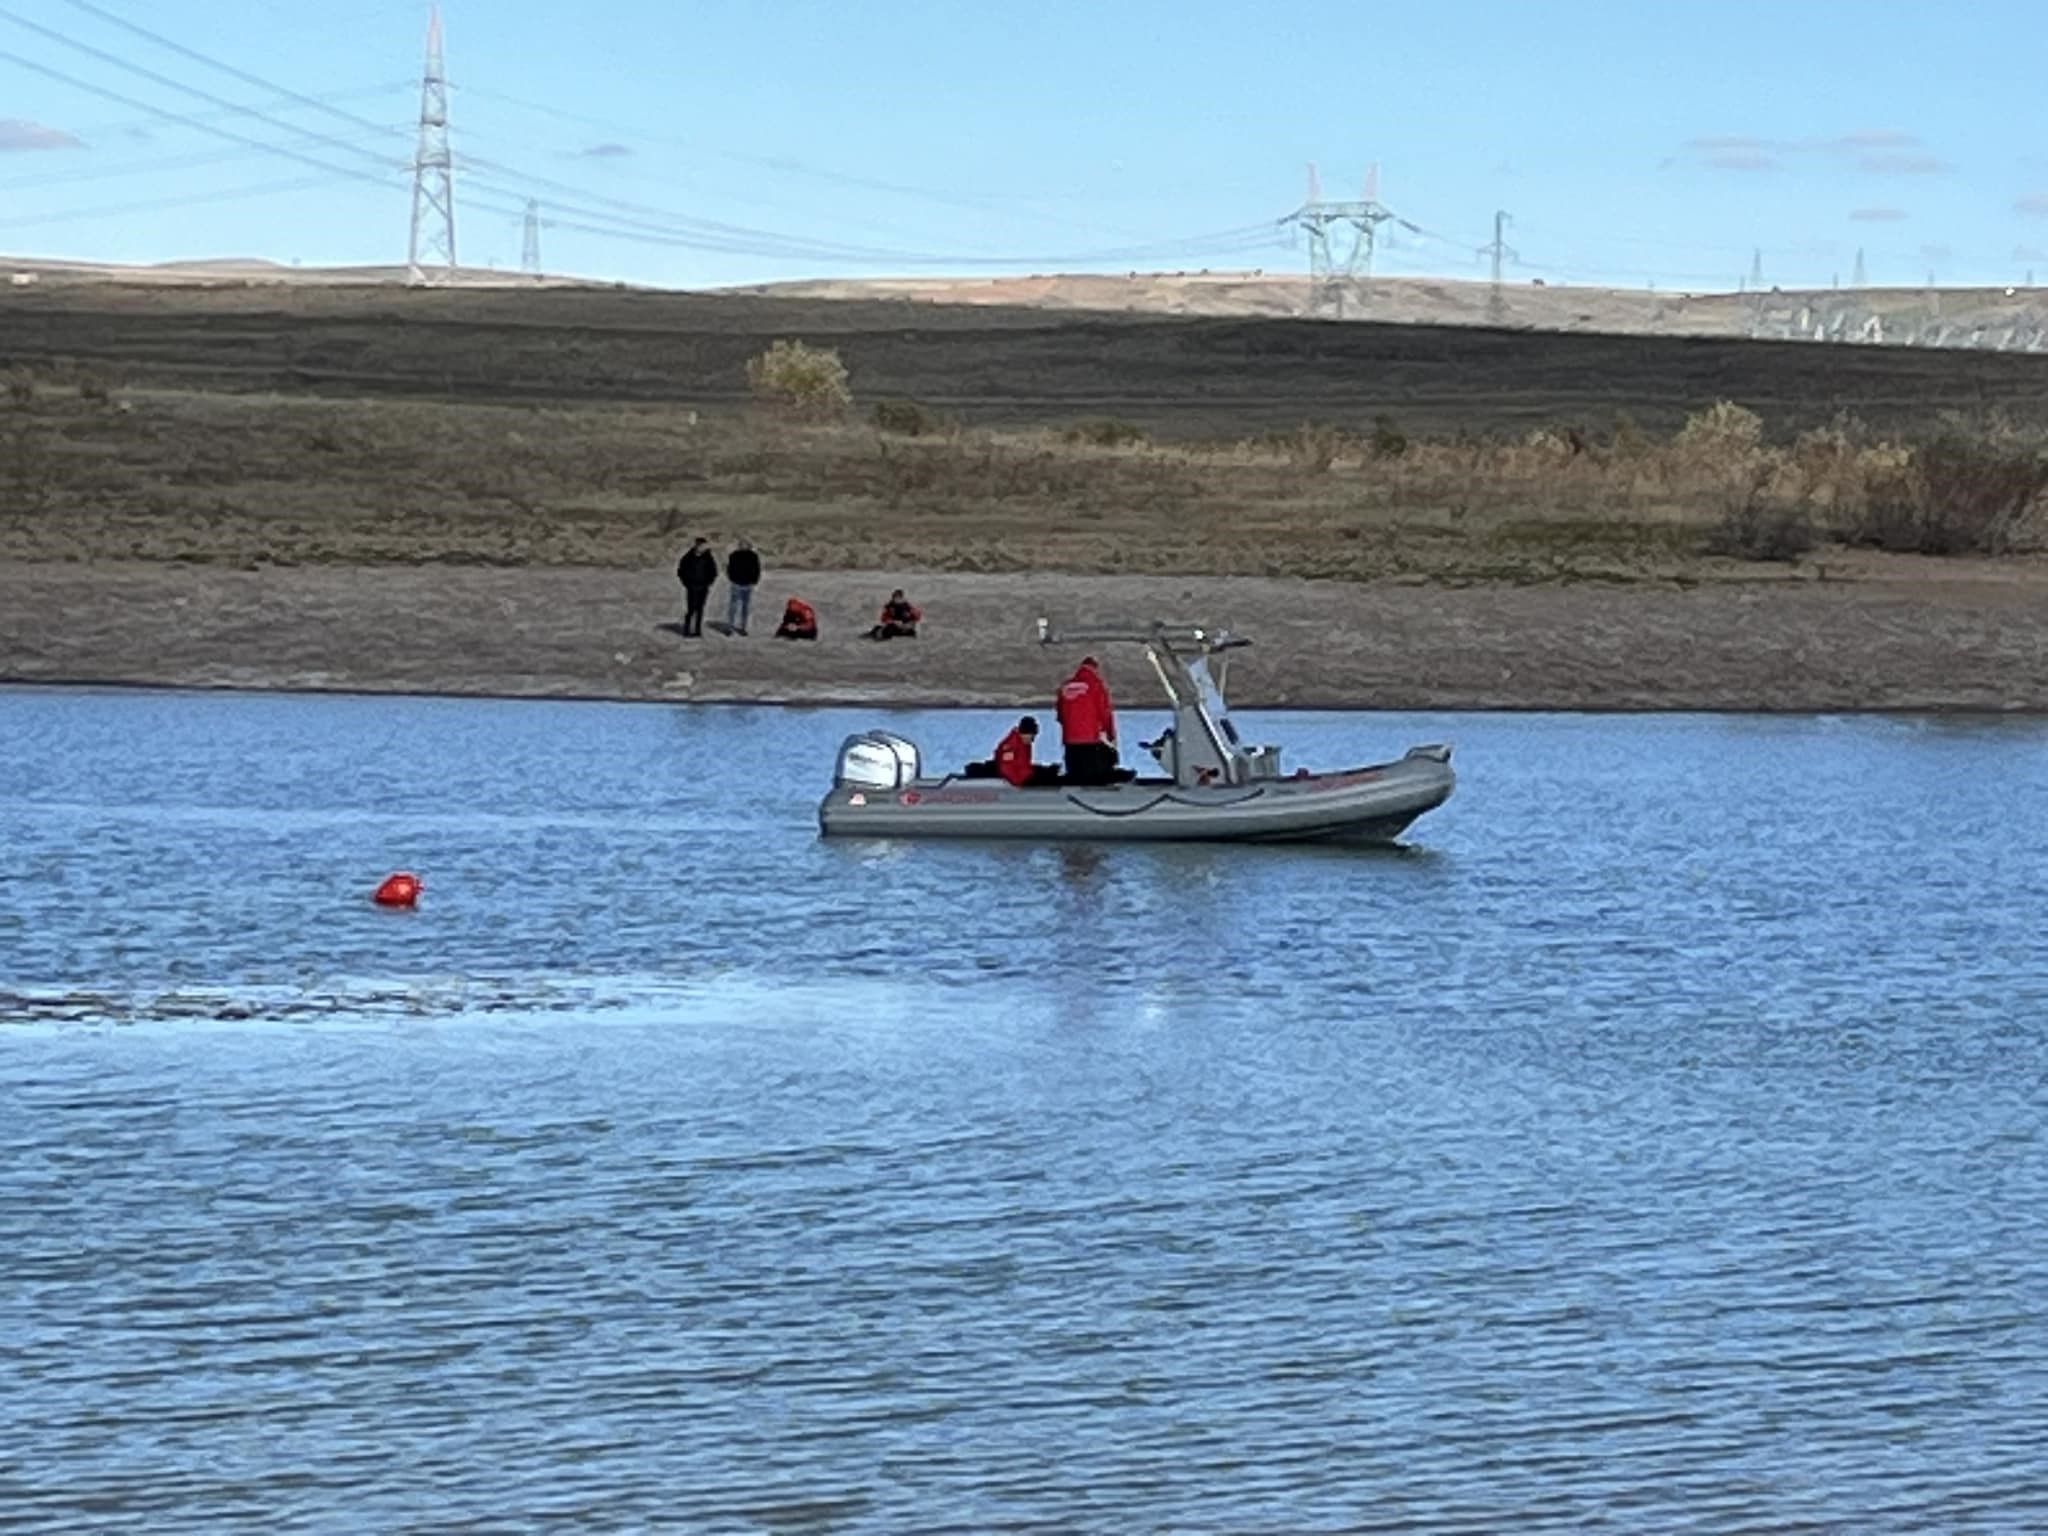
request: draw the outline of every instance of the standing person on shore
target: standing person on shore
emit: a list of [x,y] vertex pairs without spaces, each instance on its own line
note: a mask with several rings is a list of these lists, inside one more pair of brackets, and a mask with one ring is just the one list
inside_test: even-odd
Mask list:
[[752,595],[761,578],[762,568],[760,559],[748,539],[740,538],[726,560],[726,575],[729,585],[727,620],[728,633],[746,636]]
[[1116,726],[1110,697],[1095,657],[1085,657],[1070,678],[1057,690],[1056,709],[1062,733],[1067,783],[1100,787],[1114,782],[1117,776]]
[[686,637],[701,637],[705,602],[719,574],[717,561],[704,537],[698,535],[680,558],[676,570],[685,595],[685,610],[682,633]]

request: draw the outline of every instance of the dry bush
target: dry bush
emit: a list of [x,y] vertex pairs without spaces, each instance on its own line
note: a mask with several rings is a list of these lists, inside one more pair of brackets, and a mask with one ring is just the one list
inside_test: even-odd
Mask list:
[[812,419],[828,419],[840,415],[853,404],[848,372],[836,350],[813,348],[799,341],[779,340],[746,364],[747,386],[757,398]]
[[1321,422],[1305,422],[1295,428],[1267,433],[1251,441],[1251,446],[1278,457],[1311,474],[1327,474],[1339,460],[1355,451],[1356,445],[1350,434],[1333,424]]
[[873,407],[873,424],[879,432],[910,437],[945,435],[958,431],[958,423],[951,418],[910,400],[882,400]]
[[1143,445],[1149,442],[1149,436],[1144,428],[1130,421],[1116,418],[1098,418],[1074,424],[1061,433],[1064,441],[1073,444],[1109,448]]
[[1746,483],[1732,491],[1722,516],[1709,530],[1702,546],[1706,553],[1754,561],[1794,561],[1812,551],[1818,542],[1818,530],[1809,504],[1773,492],[1773,482],[1779,478],[1778,466],[1759,466]]
[[1375,418],[1368,440],[1368,448],[1372,458],[1380,460],[1398,458],[1405,454],[1409,447],[1409,439],[1389,415],[1382,414]]
[[1969,436],[1953,430],[1914,447],[1905,463],[1871,475],[1861,506],[1842,528],[1847,542],[1892,552],[1937,556],[2006,554],[2034,547],[2040,538],[2042,496],[2048,489],[2048,459],[2038,450],[2002,435]]
[[1763,444],[1762,419],[1758,414],[1728,400],[1719,400],[1714,405],[1689,416],[1674,440],[1674,447],[1682,457],[1696,461],[1726,461],[1753,457]]
[[1609,435],[1608,452],[1612,458],[1633,460],[1645,457],[1652,451],[1652,441],[1627,413],[1617,415]]

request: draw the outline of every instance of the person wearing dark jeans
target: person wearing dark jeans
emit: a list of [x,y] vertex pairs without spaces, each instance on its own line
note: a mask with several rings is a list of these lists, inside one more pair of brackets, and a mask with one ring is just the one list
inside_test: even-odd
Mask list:
[[685,608],[682,633],[686,637],[700,637],[702,633],[703,613],[708,594],[718,576],[718,561],[702,536],[693,539],[691,544],[678,561],[677,576],[684,590]]
[[1115,746],[1102,742],[1088,743],[1068,743],[1064,745],[1065,781],[1072,785],[1101,787],[1128,780],[1132,775],[1118,768],[1118,754]]
[[727,627],[729,633],[746,636],[752,594],[761,579],[762,568],[759,556],[748,540],[740,539],[726,561],[726,575],[729,585]]
[[1086,656],[1076,671],[1059,689],[1055,707],[1061,727],[1067,783],[1099,787],[1126,780],[1132,776],[1119,768],[1113,707],[1096,659]]

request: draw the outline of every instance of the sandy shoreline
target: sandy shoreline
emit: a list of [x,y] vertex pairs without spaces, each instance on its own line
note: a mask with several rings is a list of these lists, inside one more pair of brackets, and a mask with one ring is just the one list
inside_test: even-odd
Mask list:
[[[1857,568],[1855,578],[1626,586],[1453,587],[1213,578],[772,572],[758,597],[752,637],[685,640],[666,627],[680,615],[676,585],[665,572],[580,568],[295,566],[249,570],[197,565],[10,562],[0,568],[0,681],[78,683],[716,702],[1042,707],[1071,654],[1033,642],[1036,615],[1075,625],[1191,618],[1232,625],[1256,640],[1232,671],[1233,701],[1244,707],[1560,710],[1893,711],[2048,712],[2048,571],[2038,562],[1936,565],[1923,561]],[[898,581],[926,608],[924,637],[876,645],[856,633]],[[826,636],[813,646],[768,638],[784,596],[794,591],[818,605]],[[1111,678],[1134,703],[1153,693],[1135,653],[1110,651]]]

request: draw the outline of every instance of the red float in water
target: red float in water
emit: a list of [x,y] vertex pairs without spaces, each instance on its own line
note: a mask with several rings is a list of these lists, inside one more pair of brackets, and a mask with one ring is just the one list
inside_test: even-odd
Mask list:
[[378,886],[373,894],[373,899],[379,906],[410,907],[415,904],[423,884],[416,875],[406,872],[398,872],[390,875]]

